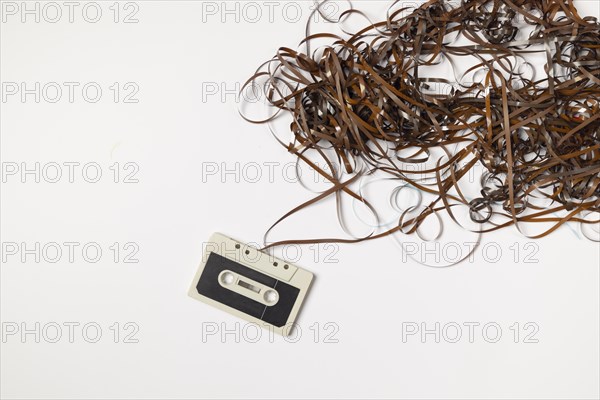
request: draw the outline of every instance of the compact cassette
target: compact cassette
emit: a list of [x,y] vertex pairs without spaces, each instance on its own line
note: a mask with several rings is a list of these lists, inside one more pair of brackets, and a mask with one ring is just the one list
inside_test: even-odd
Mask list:
[[313,278],[313,274],[288,262],[274,257],[255,248],[215,232],[205,247],[202,261],[189,291],[191,297],[283,335],[289,335]]

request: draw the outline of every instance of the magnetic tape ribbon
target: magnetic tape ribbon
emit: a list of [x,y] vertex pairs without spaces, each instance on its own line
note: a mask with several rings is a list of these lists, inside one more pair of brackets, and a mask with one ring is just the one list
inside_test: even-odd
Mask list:
[[[411,218],[404,212],[395,226],[360,237],[287,240],[266,244],[266,248],[280,245],[333,242],[350,243],[383,237],[396,233],[415,233],[425,219],[445,210],[455,223],[464,224],[452,210],[459,206],[468,207],[471,221],[481,226],[473,231],[480,234],[508,227],[535,222],[553,223],[549,228],[532,238],[544,237],[569,221],[592,225],[600,222],[600,25],[596,18],[580,16],[572,0],[431,0],[416,9],[390,7],[386,20],[370,24],[346,38],[328,33],[311,34],[307,24],[304,51],[281,47],[274,58],[264,63],[243,86],[242,90],[266,78],[263,90],[269,106],[276,111],[270,118],[257,120],[241,115],[251,122],[268,123],[286,113],[291,116],[291,142],[278,141],[332,184],[328,189],[284,215],[267,232],[289,216],[328,197],[349,195],[376,214],[377,210],[353,187],[362,177],[379,171],[434,198]],[[478,197],[469,199],[462,193],[459,183],[477,164],[485,168]],[[456,80],[423,76],[422,71],[446,61],[450,64]],[[527,76],[529,54],[545,54],[544,77]],[[307,156],[315,153],[329,166],[340,165],[341,174],[325,171]],[[325,20],[341,24],[349,15],[367,16],[351,6],[337,18]],[[446,93],[435,93],[430,89],[437,84],[452,85]],[[311,51],[311,43],[328,39],[332,43]],[[469,60],[474,60],[461,74],[456,71]],[[405,166],[411,164],[424,166],[419,172]],[[433,159],[434,149],[445,154],[437,160]],[[527,38],[518,37],[527,27],[530,31]],[[458,37],[469,40],[470,44],[458,44]],[[541,198],[548,204],[541,206],[534,203]],[[327,0],[313,11],[320,13]],[[590,240],[599,240],[585,233]]]

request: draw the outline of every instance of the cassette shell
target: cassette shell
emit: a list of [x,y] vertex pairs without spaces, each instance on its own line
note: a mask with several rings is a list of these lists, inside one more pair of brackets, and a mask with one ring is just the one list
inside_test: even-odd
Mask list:
[[272,256],[248,245],[216,232],[211,237],[205,247],[202,260],[188,293],[191,297],[243,319],[285,336],[290,334],[313,278],[312,273],[284,260]]

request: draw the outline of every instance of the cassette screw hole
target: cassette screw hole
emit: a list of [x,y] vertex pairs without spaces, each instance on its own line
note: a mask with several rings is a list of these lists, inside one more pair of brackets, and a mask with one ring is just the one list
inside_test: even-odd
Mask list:
[[279,263],[275,262],[274,261],[273,266],[277,267],[279,265],[277,264]]
[[289,265],[285,264],[284,266],[284,270],[285,268],[287,270],[289,267]]
[[221,282],[226,285],[229,285],[233,283],[235,279],[233,274],[229,272],[225,272],[221,277]]
[[277,302],[278,298],[278,294],[276,291],[272,290],[267,290],[264,294],[263,299],[269,304],[273,304]]
[[238,245],[237,243],[235,246],[236,249],[239,249],[240,247],[239,243]]
[[249,255],[250,253],[249,249],[248,251],[247,249],[245,252],[246,255]]

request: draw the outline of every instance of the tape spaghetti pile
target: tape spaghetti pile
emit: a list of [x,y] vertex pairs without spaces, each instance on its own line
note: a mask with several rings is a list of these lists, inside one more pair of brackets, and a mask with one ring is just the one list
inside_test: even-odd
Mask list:
[[[310,26],[299,50],[283,47],[256,71],[242,89],[261,90],[272,112],[267,118],[253,119],[241,114],[251,122],[269,124],[285,115],[289,120],[290,140],[276,139],[302,163],[308,164],[331,183],[330,187],[286,214],[277,223],[304,208],[334,195],[338,200],[346,195],[378,214],[361,189],[365,178],[382,175],[398,183],[397,191],[406,187],[419,192],[419,202],[402,209],[393,225],[383,226],[361,237],[289,240],[271,243],[267,247],[288,243],[353,242],[381,237],[396,233],[417,233],[425,220],[445,213],[465,229],[480,234],[512,226],[531,239],[546,236],[567,222],[579,223],[585,237],[596,241],[600,214],[600,24],[595,17],[579,15],[572,0],[431,0],[417,8],[402,8],[402,3],[393,3],[383,21],[367,23],[364,29],[343,34],[310,33]],[[349,18],[367,18],[365,13],[350,6],[333,21],[340,25]],[[524,224],[545,223],[543,231],[532,235],[525,233]],[[483,172],[476,182],[465,183],[464,177],[479,166]],[[476,196],[465,194],[464,185],[476,185]],[[430,72],[447,65],[450,72],[437,75]],[[535,59],[544,67],[535,69]]]

